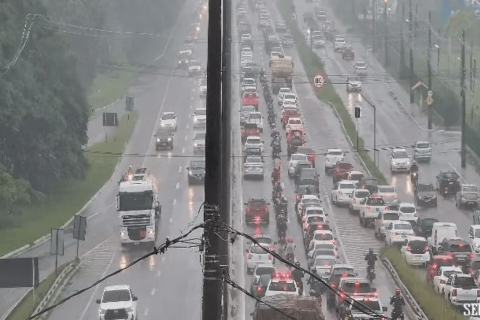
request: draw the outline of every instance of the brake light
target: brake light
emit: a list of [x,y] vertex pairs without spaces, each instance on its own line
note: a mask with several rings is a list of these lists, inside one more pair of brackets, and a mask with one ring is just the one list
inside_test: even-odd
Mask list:
[[268,260],[272,260],[273,259],[272,255],[269,254],[268,256]]
[[342,195],[343,195],[343,191],[339,191],[339,194]]
[[348,274],[346,273],[344,273],[340,276],[343,278],[349,277],[348,276]]
[[262,287],[260,286],[257,287],[257,292],[262,292]]
[[341,293],[340,296],[341,299],[346,299],[346,295],[343,293]]
[[324,267],[329,267],[329,264],[324,264],[323,268]]
[[463,247],[464,245],[465,244],[461,243],[460,242],[459,247]]
[[438,267],[437,264],[433,264],[432,267],[432,269],[436,269]]
[[359,282],[355,282],[354,286],[355,284],[355,287],[359,287],[360,285],[360,283]]
[[416,214],[415,212],[414,217],[418,217],[417,212]]
[[317,225],[317,229],[323,229],[323,225]]
[[369,207],[368,205],[366,208],[367,211],[370,211],[371,209],[370,205]]
[[394,232],[392,235],[394,236],[398,236],[399,234]]
[[470,253],[470,255],[469,255],[471,260],[473,260],[475,256],[474,253]]
[[409,252],[411,252],[411,247],[409,246],[407,246],[406,250]]
[[300,199],[300,195],[297,195],[296,198],[297,201],[301,200]]
[[330,287],[335,289],[337,286],[337,285],[332,283],[331,282]]
[[427,246],[425,246],[424,249],[425,252],[428,252],[429,251],[429,247]]
[[247,259],[251,260],[250,259],[252,258],[252,254],[250,252],[247,257]]
[[456,296],[457,294],[457,289],[453,289],[452,292],[452,296]]
[[385,205],[384,210],[388,210],[388,206],[386,206]]
[[291,277],[291,273],[289,272],[273,272],[272,277],[278,279],[290,279]]

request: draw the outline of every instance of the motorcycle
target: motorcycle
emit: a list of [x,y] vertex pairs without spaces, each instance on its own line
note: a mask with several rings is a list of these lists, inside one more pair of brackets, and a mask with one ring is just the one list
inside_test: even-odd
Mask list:
[[411,183],[415,185],[417,184],[418,180],[418,172],[412,172],[410,178],[411,176]]
[[286,240],[286,230],[284,229],[279,229],[278,232],[278,243],[280,244],[284,244]]
[[374,267],[368,267],[367,279],[371,282],[370,283],[371,285],[373,281],[376,277],[375,271]]
[[298,288],[298,292],[300,296],[303,295],[303,289],[304,289],[303,285],[303,281],[300,280],[300,281],[295,280],[296,283]]
[[397,310],[393,309],[391,315],[391,320],[404,320],[404,314],[403,310]]
[[287,253],[285,259],[286,257],[286,259],[290,264],[294,264],[295,260],[294,255],[293,253]]

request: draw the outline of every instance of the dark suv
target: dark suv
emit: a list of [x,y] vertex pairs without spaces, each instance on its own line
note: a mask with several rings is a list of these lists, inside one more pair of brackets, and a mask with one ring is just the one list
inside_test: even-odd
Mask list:
[[173,138],[173,134],[171,131],[167,130],[159,130],[156,135],[156,151],[163,150],[173,150],[173,144],[174,146]]
[[316,170],[317,169],[311,168],[302,168],[295,180],[296,185],[314,185],[316,189],[315,188],[316,193],[320,193],[319,182],[319,175]]
[[465,268],[469,267],[471,261],[474,257],[474,252],[473,254],[469,243],[461,239],[444,239],[438,249],[438,254],[449,255],[453,257],[455,265],[461,265]]
[[203,159],[200,160],[198,159],[194,160],[191,160],[189,165],[190,166],[186,168],[188,171],[188,183],[189,185],[194,184],[203,184],[205,180],[205,160]]

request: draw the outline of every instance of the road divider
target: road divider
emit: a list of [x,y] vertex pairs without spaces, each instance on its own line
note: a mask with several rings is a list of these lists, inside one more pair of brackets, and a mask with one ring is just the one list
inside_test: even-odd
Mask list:
[[[2,258],[12,258],[32,249],[50,240],[50,230],[60,221],[69,220],[59,228],[66,229],[71,227],[75,215],[80,215],[102,191],[108,181],[112,180],[127,145],[134,130],[138,117],[138,112],[131,112],[121,117],[115,136],[110,137],[104,142],[93,145],[86,150],[86,157],[89,163],[89,168],[83,181],[74,182],[72,186],[65,186],[65,190],[56,195],[55,199],[49,200],[37,206],[35,214],[41,218],[28,220],[21,227],[3,230],[0,234],[0,254],[5,254]],[[19,248],[6,254],[10,249]],[[42,233],[45,236],[39,237]]]
[[[56,278],[55,273],[50,274],[47,278],[40,283],[35,290],[30,289],[22,299],[14,306],[10,312],[3,316],[1,320],[22,320],[26,319],[32,315],[37,313],[52,305],[56,300],[65,286],[77,271],[80,265],[78,260],[73,260],[75,261],[64,264],[58,268],[58,275]],[[39,320],[43,320],[48,317],[48,313],[47,313],[35,318]]]
[[398,249],[392,248],[383,248],[380,254],[382,262],[390,273],[397,284],[402,290],[403,295],[412,308],[422,319],[441,320],[465,319],[462,314],[456,311],[440,294],[436,292],[431,283],[428,283],[426,279],[422,279],[415,267],[408,265],[405,261]]
[[330,105],[341,122],[344,128],[345,134],[349,139],[354,149],[367,170],[383,184],[388,184],[386,179],[379,169],[375,166],[374,162],[367,151],[364,151],[365,145],[362,138],[358,137],[358,145],[356,144],[357,132],[356,127],[351,117],[349,112],[332,84],[328,82],[328,75],[325,71],[324,64],[314,51],[306,43],[305,37],[300,30],[296,21],[291,18],[291,9],[293,5],[293,0],[277,0],[277,6],[291,34],[295,40],[296,47],[308,78],[312,80],[313,87],[313,79],[320,71],[325,77],[323,87],[317,91],[316,96],[321,100]]

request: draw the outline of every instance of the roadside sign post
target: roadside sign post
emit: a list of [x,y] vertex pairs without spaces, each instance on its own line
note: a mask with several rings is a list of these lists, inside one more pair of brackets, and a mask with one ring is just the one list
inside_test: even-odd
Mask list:
[[431,107],[434,101],[432,97],[433,96],[428,96],[425,100],[426,104],[430,107]]
[[323,74],[323,73],[320,72],[316,74],[313,79],[313,84],[316,89],[320,89],[324,86],[325,82],[325,78]]
[[86,232],[87,224],[87,220],[85,216],[77,215],[75,215],[74,223],[73,238],[77,240],[77,245],[76,256],[78,260],[79,254],[79,242],[81,241],[85,241]]

